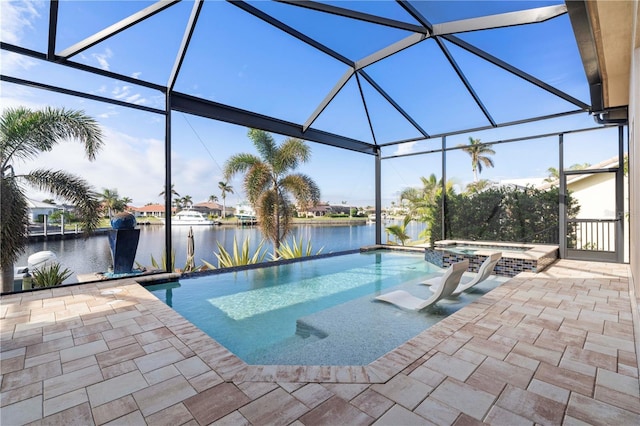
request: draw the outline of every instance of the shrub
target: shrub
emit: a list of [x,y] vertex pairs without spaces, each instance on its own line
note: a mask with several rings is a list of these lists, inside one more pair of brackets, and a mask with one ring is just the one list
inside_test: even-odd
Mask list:
[[[432,244],[437,240],[452,239],[505,241],[537,243],[558,243],[559,211],[559,188],[555,187],[545,191],[531,187],[523,188],[502,187],[489,189],[482,192],[457,194],[452,191],[447,192],[445,211],[446,236],[442,231],[442,195],[438,194],[429,214],[428,227],[430,231],[430,240]],[[578,202],[569,195],[567,197],[567,217],[575,217],[579,210]]]
[[[290,245],[286,242],[282,243],[280,248],[276,251],[278,256],[278,258],[274,257],[274,260],[281,259],[291,259],[305,257],[313,255],[313,251],[310,239],[306,244],[306,248],[303,247],[304,243],[303,238],[297,243],[295,235],[292,240],[292,244]],[[324,247],[316,252],[316,255],[320,254]]]
[[[262,251],[264,240],[262,240],[253,254],[250,254],[249,249],[249,238],[245,239],[241,250],[239,247],[236,238],[234,237],[232,253],[227,252],[225,248],[218,241],[217,243],[219,252],[214,254],[218,260],[218,268],[223,268],[248,265],[262,262],[266,254],[266,251]],[[215,266],[203,260],[203,262],[209,269],[217,269]]]
[[32,284],[33,288],[41,288],[57,286],[61,285],[66,279],[72,275],[72,272],[67,268],[61,269],[61,263],[52,263],[52,264],[43,266],[34,270],[32,278]]

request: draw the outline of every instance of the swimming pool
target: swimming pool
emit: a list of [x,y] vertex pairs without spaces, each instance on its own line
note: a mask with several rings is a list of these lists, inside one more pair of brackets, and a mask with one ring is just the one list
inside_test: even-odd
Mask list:
[[183,279],[177,282],[146,287],[150,291],[199,328],[249,364],[310,365],[366,365],[403,343],[497,285],[495,281],[486,281],[486,287],[475,294],[465,294],[455,303],[443,303],[422,312],[406,311],[385,303],[373,301],[375,296],[392,288],[404,288],[419,297],[428,297],[432,292],[425,286],[416,285],[420,281],[443,271],[439,268],[425,261],[423,253],[401,252],[390,250],[378,250],[330,257],[256,269]]

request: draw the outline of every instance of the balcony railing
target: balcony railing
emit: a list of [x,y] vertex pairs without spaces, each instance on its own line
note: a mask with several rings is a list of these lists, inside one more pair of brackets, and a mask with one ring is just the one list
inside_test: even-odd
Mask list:
[[586,251],[616,252],[616,229],[617,219],[567,219],[567,249]]

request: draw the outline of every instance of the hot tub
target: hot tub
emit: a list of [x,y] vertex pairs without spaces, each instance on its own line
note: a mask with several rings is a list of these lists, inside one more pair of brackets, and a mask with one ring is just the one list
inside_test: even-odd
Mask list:
[[469,258],[471,272],[476,272],[484,260],[492,253],[498,251],[502,252],[502,257],[494,269],[496,275],[512,277],[521,272],[539,272],[543,270],[558,258],[558,246],[552,245],[525,244],[506,242],[489,242],[454,240],[443,240],[435,243],[433,248],[425,248],[425,260],[445,269],[451,264]]

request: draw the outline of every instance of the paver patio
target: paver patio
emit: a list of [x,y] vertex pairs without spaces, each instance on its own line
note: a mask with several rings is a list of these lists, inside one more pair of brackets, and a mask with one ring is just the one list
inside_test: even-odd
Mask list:
[[1,297],[0,419],[2,426],[36,424],[264,425],[268,424],[393,425],[499,424],[640,425],[640,386],[638,377],[640,333],[636,295],[630,285],[628,265],[560,260],[542,273],[522,273],[368,366],[248,366],[132,280],[85,284]]

